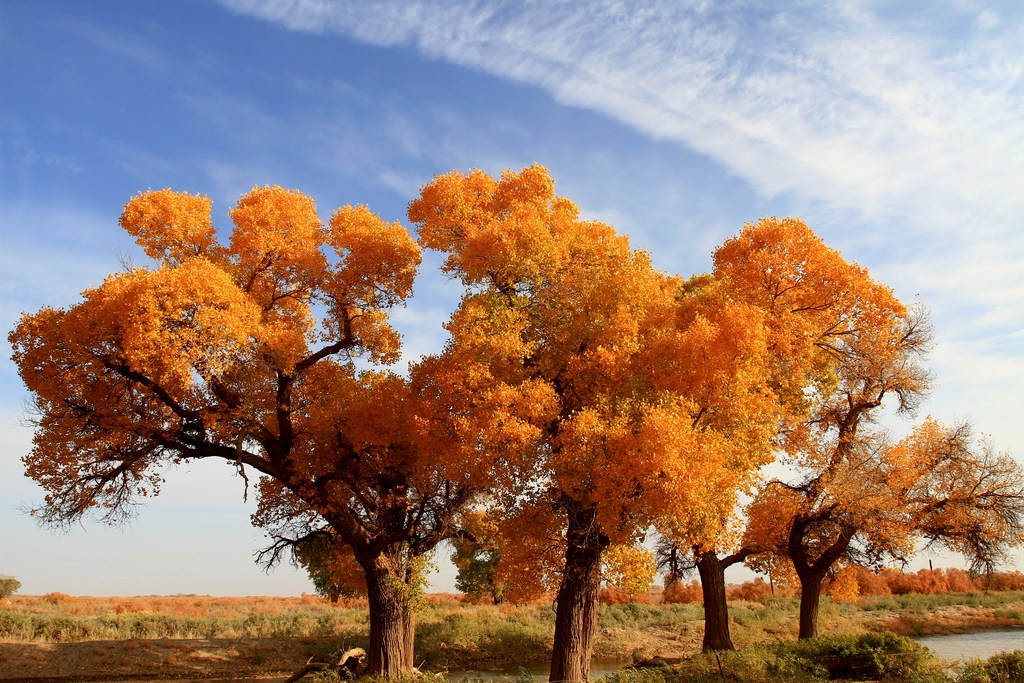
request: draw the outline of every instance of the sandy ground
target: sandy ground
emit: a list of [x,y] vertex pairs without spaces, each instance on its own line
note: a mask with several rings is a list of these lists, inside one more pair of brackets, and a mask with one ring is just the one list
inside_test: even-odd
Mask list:
[[0,642],[0,682],[85,681],[180,679],[273,678],[284,679],[303,666],[311,654],[331,650],[338,644],[330,639],[285,639],[264,638],[260,639],[226,639],[204,640],[178,639],[96,641],[70,643]]

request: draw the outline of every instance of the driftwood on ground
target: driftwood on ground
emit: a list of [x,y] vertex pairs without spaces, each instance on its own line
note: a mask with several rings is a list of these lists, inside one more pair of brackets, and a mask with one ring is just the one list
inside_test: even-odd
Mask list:
[[312,656],[304,666],[289,678],[287,683],[294,683],[309,674],[315,672],[332,670],[337,672],[341,678],[346,679],[355,678],[363,674],[366,668],[366,652],[361,648],[353,648],[342,652],[336,662],[313,662]]

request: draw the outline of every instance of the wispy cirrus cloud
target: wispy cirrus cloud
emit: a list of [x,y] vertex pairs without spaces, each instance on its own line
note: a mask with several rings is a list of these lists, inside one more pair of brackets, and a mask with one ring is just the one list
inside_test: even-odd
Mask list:
[[985,204],[992,213],[1006,217],[1024,212],[1024,197],[1017,191],[1024,176],[1024,96],[1020,87],[1024,61],[1024,34],[1018,10],[1005,19],[992,9],[961,12],[969,26],[952,38],[943,26],[884,20],[859,3],[804,3],[776,11],[756,2],[590,3],[580,6],[547,3],[331,2],[324,0],[221,0],[226,7],[302,31],[343,34],[372,44],[411,46],[429,56],[544,88],[562,102],[603,112],[653,136],[677,141],[708,154],[767,194],[792,193],[854,209],[889,213],[895,206],[924,209],[941,195],[941,213]]
[[[819,215],[857,216],[858,232],[843,237],[868,249],[887,249],[894,239],[924,263],[946,260],[946,279],[924,295],[954,296],[969,280],[976,264],[948,256],[972,251],[987,258],[986,267],[1016,289],[1024,286],[1024,250],[1017,239],[1024,206],[1024,12],[1009,4],[997,9],[964,3],[916,14],[882,15],[887,6],[856,2],[796,3],[781,9],[757,1],[627,3],[610,0],[582,5],[540,2],[491,3],[390,0],[374,4],[324,0],[220,0],[228,9],[267,20],[296,31],[341,35],[377,45],[411,47],[424,55],[542,88],[563,103],[601,112],[653,137],[678,143],[712,158],[767,197],[787,197],[801,207],[815,207]],[[911,279],[912,267],[897,284],[903,291],[922,291],[930,282]],[[999,314],[1024,324],[1024,303],[1012,303]]]

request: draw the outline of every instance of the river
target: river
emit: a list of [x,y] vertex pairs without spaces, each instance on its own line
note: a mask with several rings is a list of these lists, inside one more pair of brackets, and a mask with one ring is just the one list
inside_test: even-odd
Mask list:
[[1024,629],[1008,629],[1006,630],[990,630],[954,635],[919,637],[916,641],[932,650],[942,658],[948,660],[971,658],[986,659],[997,653],[1024,649]]

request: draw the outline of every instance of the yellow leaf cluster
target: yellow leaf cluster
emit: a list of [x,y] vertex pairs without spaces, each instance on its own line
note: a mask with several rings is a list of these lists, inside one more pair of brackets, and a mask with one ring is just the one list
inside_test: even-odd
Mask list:
[[858,579],[859,567],[849,564],[844,564],[837,569],[832,577],[827,587],[827,593],[834,601],[845,603],[854,603],[860,595],[860,587]]
[[653,551],[633,545],[615,544],[606,549],[602,556],[604,580],[607,586],[623,592],[630,597],[647,593],[653,586],[657,570]]
[[871,278],[866,270],[845,260],[837,251],[828,247],[804,222],[797,219],[771,217],[746,225],[738,235],[726,241],[714,254],[714,276],[725,281],[733,296],[764,311],[769,352],[774,357],[772,386],[788,408],[793,420],[799,421],[807,408],[808,387],[816,387],[819,393],[828,393],[836,379],[836,365],[845,353],[844,348],[851,334],[870,334],[891,328],[892,322],[905,314],[905,309],[888,288]]

